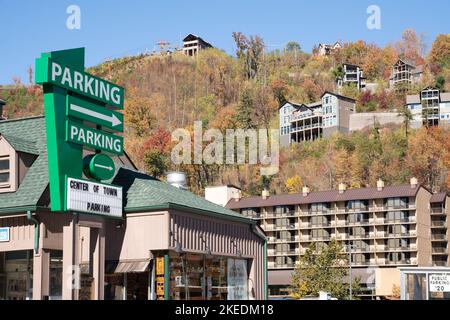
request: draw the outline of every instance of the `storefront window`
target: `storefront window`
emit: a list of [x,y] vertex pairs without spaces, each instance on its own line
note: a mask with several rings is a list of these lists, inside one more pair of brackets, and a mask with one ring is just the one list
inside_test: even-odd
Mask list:
[[24,300],[32,298],[33,278],[32,280],[33,270],[33,253],[31,250],[27,251],[15,251],[3,253],[0,253],[0,300]]
[[244,300],[248,299],[248,283],[247,260],[230,258],[191,254],[184,254],[170,253],[170,285],[169,289],[170,299],[179,300],[198,300],[202,299],[211,300]]
[[105,300],[123,300],[125,299],[124,292],[125,289],[124,284],[124,274],[122,273],[115,273],[117,274],[111,273],[113,274],[106,274],[105,277],[105,293],[104,291]]

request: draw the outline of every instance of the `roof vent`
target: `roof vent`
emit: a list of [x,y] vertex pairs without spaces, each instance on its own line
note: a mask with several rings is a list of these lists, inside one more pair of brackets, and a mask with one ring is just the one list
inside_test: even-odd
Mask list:
[[184,172],[169,172],[167,175],[167,183],[179,189],[186,190],[188,190],[187,186],[187,182],[186,175]]
[[380,178],[377,182],[377,189],[378,191],[382,191],[384,187],[384,181],[381,179]]
[[418,182],[417,178],[413,177],[410,179],[410,184],[412,189],[413,188],[417,187],[418,183]]
[[308,195],[310,192],[310,188],[306,186],[305,185],[302,189],[302,193],[303,197],[309,196]]
[[338,186],[338,189],[340,194],[344,193],[346,189],[346,185],[344,183],[340,183]]

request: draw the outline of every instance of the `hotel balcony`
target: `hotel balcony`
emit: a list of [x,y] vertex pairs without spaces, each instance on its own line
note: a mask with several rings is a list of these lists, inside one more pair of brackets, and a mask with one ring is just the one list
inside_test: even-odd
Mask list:
[[293,224],[281,225],[275,225],[271,224],[264,226],[261,227],[266,231],[271,231],[290,230],[294,230],[298,229],[298,224],[296,223],[291,223]]
[[267,218],[277,218],[294,217],[298,217],[299,215],[300,214],[294,211],[288,211],[290,212],[278,213],[269,213],[264,217]]
[[299,236],[294,236],[290,237],[284,238],[268,237],[268,244],[281,243],[298,242],[300,240]]
[[447,255],[448,253],[448,249],[443,247],[432,247],[432,254],[435,255]]
[[268,269],[291,269],[296,267],[296,263],[292,263],[278,264],[275,262],[268,262]]
[[431,228],[446,228],[446,222],[444,221],[431,221]]
[[437,241],[441,242],[443,241],[447,241],[447,236],[444,234],[432,234],[431,237],[431,241]]
[[443,208],[431,208],[430,211],[431,215],[445,215],[445,209]]

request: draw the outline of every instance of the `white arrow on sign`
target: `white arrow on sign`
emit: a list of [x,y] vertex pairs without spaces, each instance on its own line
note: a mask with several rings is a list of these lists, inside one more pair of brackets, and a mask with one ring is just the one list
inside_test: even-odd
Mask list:
[[95,167],[97,167],[105,169],[109,171],[113,170],[113,167],[109,166],[105,166],[100,164],[94,164]]
[[77,112],[96,118],[109,122],[111,122],[112,126],[114,127],[121,124],[122,122],[116,117],[114,113],[110,116],[102,114],[98,112],[82,107],[71,103],[70,105],[70,109]]

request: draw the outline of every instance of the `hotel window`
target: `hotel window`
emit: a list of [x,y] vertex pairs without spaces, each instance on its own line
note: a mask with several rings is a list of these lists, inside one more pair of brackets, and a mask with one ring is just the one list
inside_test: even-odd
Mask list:
[[10,181],[10,161],[9,156],[2,156],[4,157],[0,157],[0,187],[9,187]]
[[260,208],[244,208],[246,209],[241,209],[241,214],[247,217],[255,218],[259,218],[260,216]]
[[315,213],[323,212],[327,212],[330,208],[330,204],[328,203],[312,203],[309,208],[310,212]]
[[368,202],[367,200],[361,201],[363,200],[351,200],[346,203],[346,208],[349,210],[362,210],[366,211],[368,207]]
[[387,207],[394,208],[404,208],[408,207],[408,202],[409,204],[408,198],[404,197],[400,198],[399,197],[395,198],[387,198],[389,199],[385,200],[385,204]]
[[402,235],[407,234],[409,230],[407,226],[403,225],[389,225],[387,226],[388,234],[391,235]]
[[291,213],[295,211],[295,206],[277,206],[276,205],[275,210],[276,215],[281,215]]
[[396,222],[409,221],[408,214],[407,212],[403,211],[390,211],[385,214],[385,218],[387,221],[388,222]]

